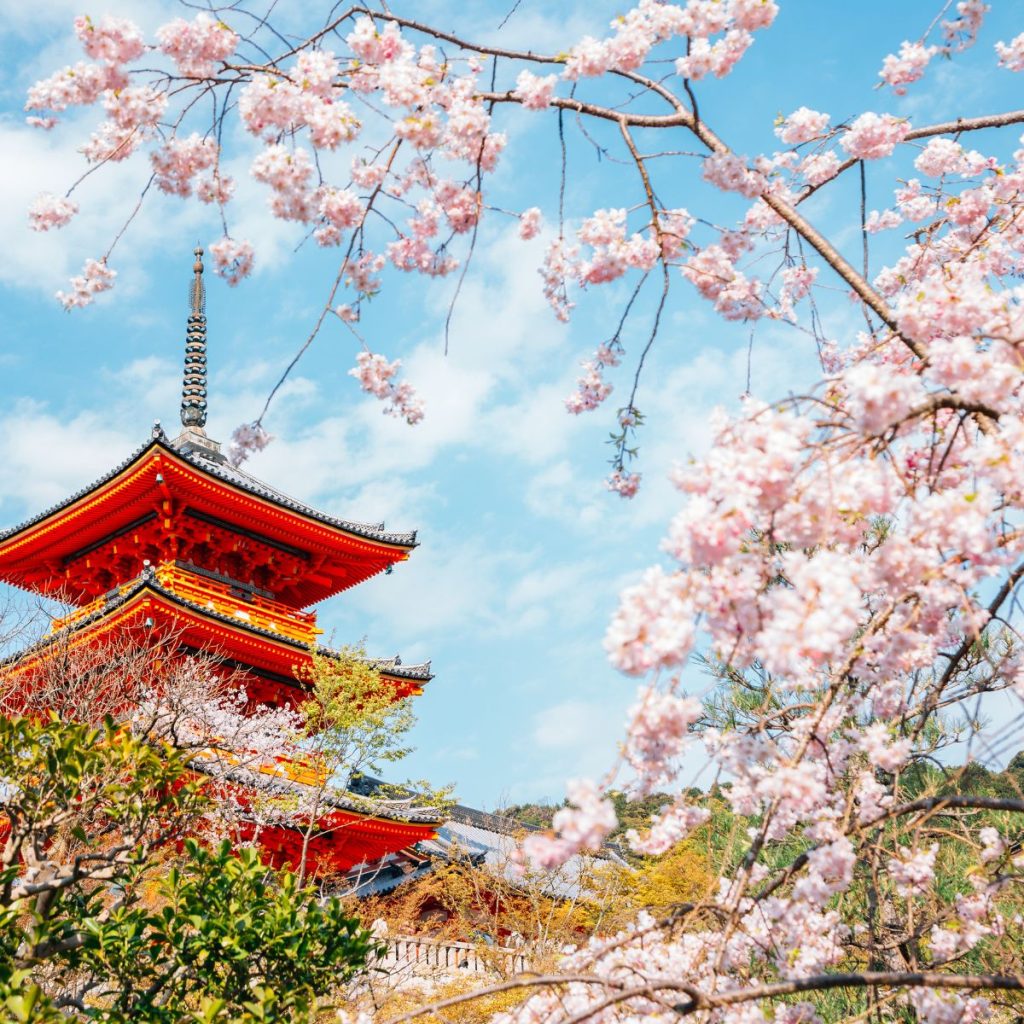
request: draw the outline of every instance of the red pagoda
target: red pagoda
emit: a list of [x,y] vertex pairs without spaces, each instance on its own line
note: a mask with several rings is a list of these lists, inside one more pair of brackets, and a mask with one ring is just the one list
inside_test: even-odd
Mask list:
[[[292,707],[301,700],[320,631],[310,607],[404,561],[416,545],[416,534],[387,532],[383,525],[340,520],[299,502],[228,463],[218,444],[206,435],[206,326],[202,250],[197,248],[187,332],[180,434],[171,441],[157,423],[149,440],[103,477],[55,506],[0,534],[0,581],[72,604],[73,612],[53,622],[51,637],[18,660],[19,673],[45,658],[54,637],[77,644],[98,643],[115,631],[144,636],[152,630],[173,635],[182,653],[212,651],[246,689],[250,702]],[[438,821],[430,814],[374,807],[352,794],[332,793],[307,853],[312,870],[337,873],[433,837]],[[297,826],[279,825],[260,830],[259,841],[270,863],[296,865],[303,835]],[[399,697],[417,694],[431,677],[429,664],[406,666],[398,658],[374,663]],[[309,769],[298,762],[286,774],[292,787],[309,783]],[[266,769],[271,776],[283,773],[279,766]]]

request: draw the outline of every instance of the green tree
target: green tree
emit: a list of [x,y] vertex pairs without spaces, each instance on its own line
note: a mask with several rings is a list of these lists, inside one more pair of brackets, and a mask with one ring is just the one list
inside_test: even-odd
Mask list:
[[[318,821],[331,791],[345,788],[352,779],[362,774],[379,772],[382,765],[402,760],[413,749],[402,742],[415,722],[411,697],[398,695],[393,683],[386,679],[361,647],[346,646],[329,655],[315,654],[307,676],[309,695],[300,707],[304,732],[302,747],[307,751],[317,784],[308,788],[294,812],[298,821],[304,821],[302,852],[297,870],[301,881],[306,877],[310,842],[318,831]],[[372,798],[366,798],[367,810],[390,796],[405,803],[417,802],[441,814],[450,797],[451,788],[433,789],[426,781],[380,788]]]
[[233,1024],[310,1021],[338,986],[363,967],[373,947],[373,938],[334,900],[322,902],[291,873],[267,870],[252,849],[233,853],[226,843],[210,849],[190,838],[211,806],[210,798],[189,768],[187,754],[107,722],[99,729],[50,716],[0,719],[0,814],[5,822],[0,866],[0,1008],[7,1019],[38,1024],[73,1021]]

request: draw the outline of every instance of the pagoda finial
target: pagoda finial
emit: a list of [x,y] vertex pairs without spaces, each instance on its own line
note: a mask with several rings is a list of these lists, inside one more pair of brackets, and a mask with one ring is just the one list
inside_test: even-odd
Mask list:
[[205,426],[207,413],[206,388],[206,336],[205,291],[203,280],[202,247],[195,248],[194,279],[190,287],[190,310],[187,327],[181,410],[181,423],[186,428],[201,429]]

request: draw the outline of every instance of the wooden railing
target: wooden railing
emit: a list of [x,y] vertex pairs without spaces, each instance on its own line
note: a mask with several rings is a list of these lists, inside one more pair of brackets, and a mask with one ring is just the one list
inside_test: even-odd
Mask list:
[[[163,562],[154,568],[154,576],[159,584],[184,599],[229,617],[311,646],[323,631],[317,627],[315,614],[299,611],[285,604],[257,595],[237,596],[229,584],[204,577],[169,562]],[[51,630],[55,632],[81,621],[103,608],[108,601],[121,595],[136,584],[134,580],[119,586],[112,591],[77,609],[67,616],[53,620]]]
[[242,598],[232,593],[230,585],[195,574],[172,563],[161,563],[155,570],[156,579],[164,587],[185,599],[211,608],[220,614],[239,619],[249,624],[307,644],[312,644],[323,631],[317,628],[315,614],[298,611],[285,604],[257,595],[253,595]]
[[398,970],[414,974],[420,972],[451,972],[517,974],[527,971],[526,956],[513,949],[461,942],[440,940],[411,936],[399,936],[382,939],[388,945],[385,954],[378,962],[379,966],[390,971]]

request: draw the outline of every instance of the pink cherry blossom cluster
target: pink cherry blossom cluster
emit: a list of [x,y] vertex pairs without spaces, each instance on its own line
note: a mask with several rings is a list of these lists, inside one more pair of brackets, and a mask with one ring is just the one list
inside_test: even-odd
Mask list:
[[580,284],[605,284],[623,275],[629,269],[649,270],[657,262],[659,251],[656,238],[636,232],[626,238],[626,211],[622,209],[597,210],[592,216],[584,220],[577,232],[578,241],[592,248],[588,258],[580,261],[574,270]]
[[557,319],[564,323],[569,321],[572,308],[576,305],[568,299],[567,280],[575,275],[575,263],[579,253],[578,247],[566,244],[564,238],[559,237],[548,246],[543,264],[539,271],[544,281],[544,294]]
[[554,814],[553,827],[557,835],[541,832],[528,835],[521,846],[525,861],[537,867],[550,869],[560,865],[581,850],[595,852],[599,850],[608,835],[618,823],[612,804],[592,780],[572,780],[567,783],[568,805]]
[[173,59],[181,75],[191,78],[208,78],[215,74],[217,63],[225,61],[233,54],[240,38],[228,25],[204,13],[200,13],[191,21],[175,19],[158,29],[156,35],[162,52]]
[[906,95],[908,85],[921,79],[930,61],[941,49],[937,46],[926,46],[919,42],[903,41],[898,55],[890,54],[885,59],[879,77],[887,84],[891,86],[895,95]]
[[584,373],[577,380],[577,390],[565,400],[565,408],[574,415],[597,408],[608,396],[613,390],[612,385],[606,382],[602,376],[603,364],[596,360],[582,362]]
[[999,60],[999,66],[1015,72],[1024,71],[1024,32],[1012,39],[1009,43],[997,42],[995,47]]
[[627,736],[624,754],[626,761],[636,771],[638,780],[634,787],[639,794],[647,795],[675,777],[669,767],[682,752],[687,742],[691,726],[700,718],[702,711],[700,702],[691,697],[681,697],[672,692],[665,692],[653,687],[642,687],[638,690],[637,701],[627,714]]
[[934,878],[935,861],[938,850],[938,843],[933,843],[926,849],[911,850],[905,847],[900,847],[899,856],[891,859],[888,864],[889,875],[897,892],[906,897],[924,890]]
[[817,139],[827,131],[830,118],[828,114],[815,111],[803,106],[787,116],[775,129],[775,133],[786,145],[797,145]]
[[77,16],[74,21],[74,28],[86,54],[90,58],[114,66],[132,62],[142,56],[146,49],[141,33],[136,25],[125,19],[106,17],[97,25],[89,16]]
[[261,451],[269,445],[273,438],[260,424],[255,422],[241,425],[233,431],[227,455],[231,465],[238,466],[252,455]]
[[739,254],[735,249],[731,252],[722,245],[713,244],[706,247],[686,261],[681,268],[682,275],[695,286],[702,297],[714,303],[715,310],[728,320],[745,320],[756,319],[764,314],[765,308],[761,295],[762,287],[759,281],[749,278],[736,268],[735,261]]
[[243,279],[251,274],[254,262],[254,251],[252,245],[246,241],[225,237],[209,245],[209,252],[214,259],[214,265],[216,272],[226,279],[229,285],[235,286]]
[[32,229],[36,231],[46,231],[66,225],[79,210],[78,204],[71,200],[64,197],[57,197],[47,193],[39,195],[30,208],[29,213],[29,219]]
[[990,10],[989,5],[982,0],[958,0],[955,7],[958,17],[954,19],[944,20],[942,24],[943,33],[947,44],[955,44],[955,49],[962,50],[972,45],[982,24],[985,14]]
[[390,363],[381,355],[364,351],[357,354],[357,366],[348,372],[359,381],[362,390],[387,403],[383,411],[387,415],[403,419],[412,426],[424,417],[424,408],[411,385],[406,382],[396,382],[395,378],[402,362],[398,359]]
[[557,82],[556,75],[538,76],[524,69],[518,76],[513,94],[527,109],[536,110],[545,109],[550,105]]
[[622,345],[616,340],[599,345],[591,359],[585,361],[581,364],[585,372],[577,381],[577,390],[565,400],[566,410],[575,415],[597,408],[613,390],[611,385],[604,381],[602,373],[605,368],[619,366],[623,353]]
[[540,232],[543,223],[542,216],[540,209],[536,207],[532,207],[522,212],[520,216],[519,221],[519,237],[524,240],[530,240],[536,237]]
[[607,489],[625,499],[631,499],[637,494],[641,481],[641,474],[634,472],[630,473],[620,468],[616,468],[605,481]]
[[840,140],[841,145],[852,158],[864,160],[878,159],[891,155],[897,144],[903,141],[910,129],[909,122],[890,115],[879,115],[872,112],[863,113],[853,121]]
[[804,180],[811,186],[819,186],[835,177],[840,167],[840,161],[834,152],[830,151],[812,154],[801,163],[799,170]]
[[200,137],[196,132],[185,138],[173,138],[151,154],[151,160],[155,174],[155,182],[160,189],[169,194],[185,197],[190,195],[194,187],[203,195],[209,193],[213,188],[212,181],[201,184],[194,180],[199,173],[210,169],[216,162],[218,150],[215,140]]
[[704,178],[724,191],[735,191],[749,198],[757,198],[766,190],[766,182],[761,174],[749,168],[746,158],[731,154],[714,154],[704,160],[702,173]]
[[57,297],[66,310],[91,304],[96,295],[112,288],[118,272],[108,268],[104,260],[86,259],[82,274],[71,278],[71,292],[58,291]]
[[818,275],[818,269],[809,267],[804,263],[784,269],[782,273],[782,286],[779,293],[778,307],[774,310],[770,310],[765,314],[773,318],[782,317],[794,323],[798,320],[795,311],[795,304],[807,297]]

